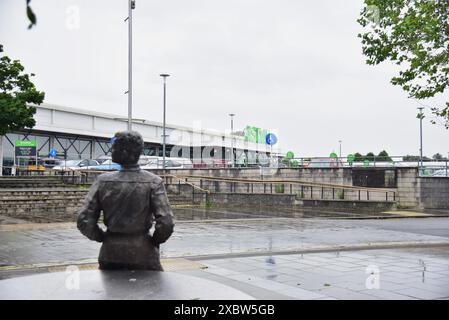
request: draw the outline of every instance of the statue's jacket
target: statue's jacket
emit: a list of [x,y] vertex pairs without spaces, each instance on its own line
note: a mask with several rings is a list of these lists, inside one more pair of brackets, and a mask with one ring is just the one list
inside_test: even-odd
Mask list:
[[[138,165],[132,166],[123,166],[120,171],[99,175],[91,187],[79,212],[77,224],[79,230],[88,238],[102,243],[99,258],[100,268],[106,269],[110,266],[116,268],[121,266],[125,268],[140,269],[162,270],[159,254],[159,245],[167,240],[173,232],[174,227],[173,216],[162,179],[154,174],[140,169]],[[108,230],[104,231],[98,224],[101,212],[103,212],[103,222]],[[154,231],[151,236],[150,230],[154,222]]]

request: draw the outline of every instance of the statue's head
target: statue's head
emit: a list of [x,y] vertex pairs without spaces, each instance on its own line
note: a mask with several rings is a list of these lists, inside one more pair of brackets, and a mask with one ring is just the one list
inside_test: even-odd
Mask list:
[[138,132],[134,131],[123,131],[121,132],[117,132],[114,136],[115,139],[112,145],[112,161],[119,164],[124,165],[133,165],[137,163],[142,152],[144,144],[142,137]]

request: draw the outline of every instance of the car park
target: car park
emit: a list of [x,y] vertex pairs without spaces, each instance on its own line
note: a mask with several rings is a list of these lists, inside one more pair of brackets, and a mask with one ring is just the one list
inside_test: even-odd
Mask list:
[[78,160],[61,160],[61,162],[57,165],[52,168],[54,170],[78,170],[91,169],[91,167],[98,166],[99,164],[96,160],[86,159],[80,159]]

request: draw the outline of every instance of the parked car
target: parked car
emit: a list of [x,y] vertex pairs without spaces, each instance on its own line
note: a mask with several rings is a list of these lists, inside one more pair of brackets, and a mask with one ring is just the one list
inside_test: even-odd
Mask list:
[[109,155],[104,155],[100,156],[94,160],[96,161],[100,164],[101,164],[107,160],[111,159],[113,158]]
[[449,177],[449,170],[443,169],[439,170],[437,170],[433,172],[430,176],[433,177]]
[[[166,165],[166,169],[182,169],[189,168],[187,169],[193,168],[193,164],[191,160],[187,158],[183,158],[167,157],[165,160]],[[144,169],[162,169],[163,167],[163,157],[150,157],[146,160],[145,164],[142,164],[140,160],[138,164],[141,164],[141,168]]]
[[52,168],[55,170],[78,170],[89,169],[94,166],[98,166],[99,164],[96,160],[86,159],[82,159],[78,160],[63,160],[57,165]]
[[193,164],[191,160],[188,158],[183,158],[173,157],[169,157],[171,158],[166,158],[166,162],[167,160],[168,162],[166,166],[168,168],[172,168],[185,169],[189,169],[193,168]]
[[[157,168],[157,165],[158,157],[154,156],[149,156],[141,155],[139,159],[138,163],[143,169],[148,168]],[[102,163],[100,165],[91,167],[90,169],[95,170],[119,170],[121,169],[121,165],[113,162],[111,157],[108,158],[110,159],[103,159]],[[162,168],[162,163],[161,166]]]
[[107,159],[100,164],[98,165],[89,167],[90,170],[107,171],[114,171],[119,170],[121,169],[121,165],[113,162],[112,159]]
[[44,166],[46,170],[47,169],[51,169],[60,164],[61,162],[61,160],[56,158],[40,158],[39,160],[39,164]]

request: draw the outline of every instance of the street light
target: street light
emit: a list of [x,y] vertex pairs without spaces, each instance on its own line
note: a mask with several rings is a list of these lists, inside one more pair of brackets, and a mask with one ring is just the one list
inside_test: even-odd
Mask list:
[[422,130],[422,123],[423,115],[422,110],[425,108],[421,107],[418,107],[419,112],[418,117],[420,120],[420,166],[423,167],[423,147]]
[[233,168],[235,166],[234,161],[234,143],[233,128],[234,130],[233,123],[233,118],[235,115],[234,113],[230,113],[229,115],[231,118],[231,158],[232,156],[231,164]]
[[165,160],[166,154],[166,78],[170,76],[169,74],[160,74],[161,77],[163,77],[163,168],[165,172],[166,164]]
[[135,0],[129,0],[128,9],[128,16],[125,20],[125,22],[128,21],[128,91],[126,92],[128,95],[128,131],[132,130],[132,10],[135,9]]
[[342,154],[342,140],[339,140],[339,156],[341,160]]

